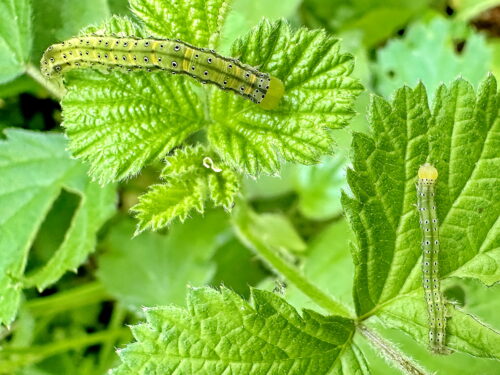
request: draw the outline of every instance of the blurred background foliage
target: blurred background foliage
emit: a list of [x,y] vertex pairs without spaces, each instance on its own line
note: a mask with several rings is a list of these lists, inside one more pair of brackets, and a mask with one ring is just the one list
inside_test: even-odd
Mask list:
[[[352,234],[342,214],[340,191],[349,189],[344,174],[349,164],[351,135],[353,131],[367,132],[366,109],[371,94],[388,97],[401,85],[415,86],[421,80],[430,92],[461,75],[475,85],[491,71],[500,77],[500,0],[234,0],[233,10],[223,31],[223,49],[228,49],[234,38],[247,32],[261,17],[289,19],[294,27],[323,28],[343,40],[343,49],[356,57],[356,74],[366,88],[357,105],[358,115],[347,128],[334,131],[337,154],[314,166],[285,165],[280,176],[244,181],[244,196],[255,212],[254,230],[298,266],[318,285],[352,306],[352,287],[353,265],[349,250]],[[40,293],[33,289],[27,290],[19,317],[12,326],[1,329],[0,374],[48,375],[53,374],[103,374],[118,361],[113,349],[132,339],[126,324],[136,323],[142,316],[141,307],[159,304],[183,304],[187,285],[225,285],[247,297],[251,286],[263,287],[284,295],[297,307],[317,308],[294,288],[277,279],[245,246],[232,229],[230,218],[223,212],[215,211],[174,226],[162,233],[146,233],[132,239],[135,222],[128,217],[128,210],[146,188],[158,179],[158,167],[146,168],[138,177],[117,185],[119,198],[118,211],[99,232],[98,250],[73,274],[66,274],[59,282]],[[30,55],[22,57],[27,68],[12,72],[12,62],[2,57],[4,45],[0,43],[0,129],[15,127],[46,132],[61,132],[60,107],[38,82],[37,69],[42,52],[48,45],[76,34],[84,26],[101,22],[114,14],[131,16],[126,0],[33,0],[31,17],[33,41]],[[496,362],[455,354],[446,358],[430,356],[428,351],[400,332],[384,328],[379,328],[400,347],[431,370],[441,374],[499,374],[500,368]],[[75,196],[63,190],[40,229],[30,255],[29,270],[42,266],[55,250],[76,210]],[[475,282],[451,279],[446,282],[446,297],[500,330],[498,293],[500,286],[485,288]],[[367,348],[372,374],[395,374],[399,373]],[[358,338],[363,349],[368,345]]]

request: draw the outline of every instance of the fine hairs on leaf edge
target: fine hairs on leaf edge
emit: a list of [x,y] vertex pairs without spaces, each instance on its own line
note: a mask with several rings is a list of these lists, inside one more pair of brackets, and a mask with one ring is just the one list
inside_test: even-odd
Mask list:
[[[146,193],[139,197],[139,202],[129,210],[139,220],[134,237],[147,229],[156,230],[167,227],[176,221],[184,222],[190,218],[193,212],[204,213],[209,203],[214,207],[222,207],[226,212],[230,212],[235,203],[236,197],[240,194],[241,176],[229,166],[222,161],[217,155],[206,146],[200,143],[193,145],[178,148],[163,160],[164,166],[160,176],[164,183],[151,185]],[[148,206],[150,202],[150,195],[160,194],[163,189],[162,197],[166,197],[169,188],[174,189],[184,189],[186,195],[190,193],[196,202],[190,206],[185,206],[182,213],[175,213],[162,219],[161,212],[148,218]]]
[[403,351],[400,344],[392,340],[390,340],[380,335],[369,327],[362,324],[358,324],[357,329],[366,340],[369,345],[379,358],[382,358],[387,365],[392,368],[403,372],[404,373],[414,375],[425,375],[430,374],[427,370],[423,369],[421,365],[410,355],[407,352]]

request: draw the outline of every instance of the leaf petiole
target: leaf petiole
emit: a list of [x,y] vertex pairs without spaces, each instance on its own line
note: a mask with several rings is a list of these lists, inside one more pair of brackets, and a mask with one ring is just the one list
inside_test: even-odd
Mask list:
[[352,318],[353,314],[341,303],[337,301],[316,286],[304,277],[297,268],[285,260],[272,249],[265,244],[252,233],[251,227],[251,211],[240,198],[233,213],[233,224],[239,238],[251,249],[257,254],[277,273],[281,275],[296,286],[300,291],[306,295],[317,304],[333,314],[348,318]]

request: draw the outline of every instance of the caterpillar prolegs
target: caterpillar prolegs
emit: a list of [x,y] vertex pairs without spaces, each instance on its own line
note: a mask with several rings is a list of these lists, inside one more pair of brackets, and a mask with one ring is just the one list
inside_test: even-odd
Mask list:
[[224,90],[232,91],[259,105],[264,109],[275,109],[284,94],[284,84],[277,78],[273,77],[235,59],[221,56],[214,51],[196,47],[182,41],[178,40],[109,36],[83,36],[73,38],[61,43],[49,47],[44,54],[41,61],[41,71],[48,79],[57,74],[61,74],[72,69],[104,66],[110,68],[119,68],[126,71],[144,69],[148,71],[159,70],[169,71],[173,74],[185,74],[192,77],[201,82],[213,84]]
[[438,172],[436,168],[429,164],[423,164],[418,171],[417,194],[417,203],[420,219],[420,225],[422,233],[422,259],[423,285],[428,314],[429,328],[428,336],[430,349],[437,354],[447,354],[451,352],[446,347],[446,313],[444,299],[441,293],[440,287],[438,263],[439,251],[439,227],[436,210],[435,197],[435,188]]

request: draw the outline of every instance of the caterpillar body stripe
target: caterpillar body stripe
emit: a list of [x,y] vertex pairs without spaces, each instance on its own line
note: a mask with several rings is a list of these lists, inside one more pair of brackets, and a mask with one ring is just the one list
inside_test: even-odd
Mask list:
[[435,198],[435,188],[438,172],[436,168],[429,164],[423,164],[418,171],[417,194],[417,204],[420,220],[420,225],[422,233],[422,261],[423,285],[428,314],[429,328],[428,337],[429,343],[429,347],[435,354],[449,354],[450,352],[446,347],[446,313],[444,301],[440,288],[438,261],[439,253],[439,227],[436,210]]
[[45,52],[41,61],[41,71],[45,77],[50,78],[73,69],[92,67],[97,68],[104,66],[110,69],[116,68],[128,71],[143,69],[149,71],[162,70],[177,74],[185,74],[203,83],[213,84],[224,90],[229,90],[259,105],[264,109],[272,109],[276,108],[284,94],[284,84],[277,78],[273,77],[235,59],[224,57],[211,50],[196,47],[179,40],[147,38],[143,39],[132,37],[104,36],[75,37],[64,42],[50,46]]

